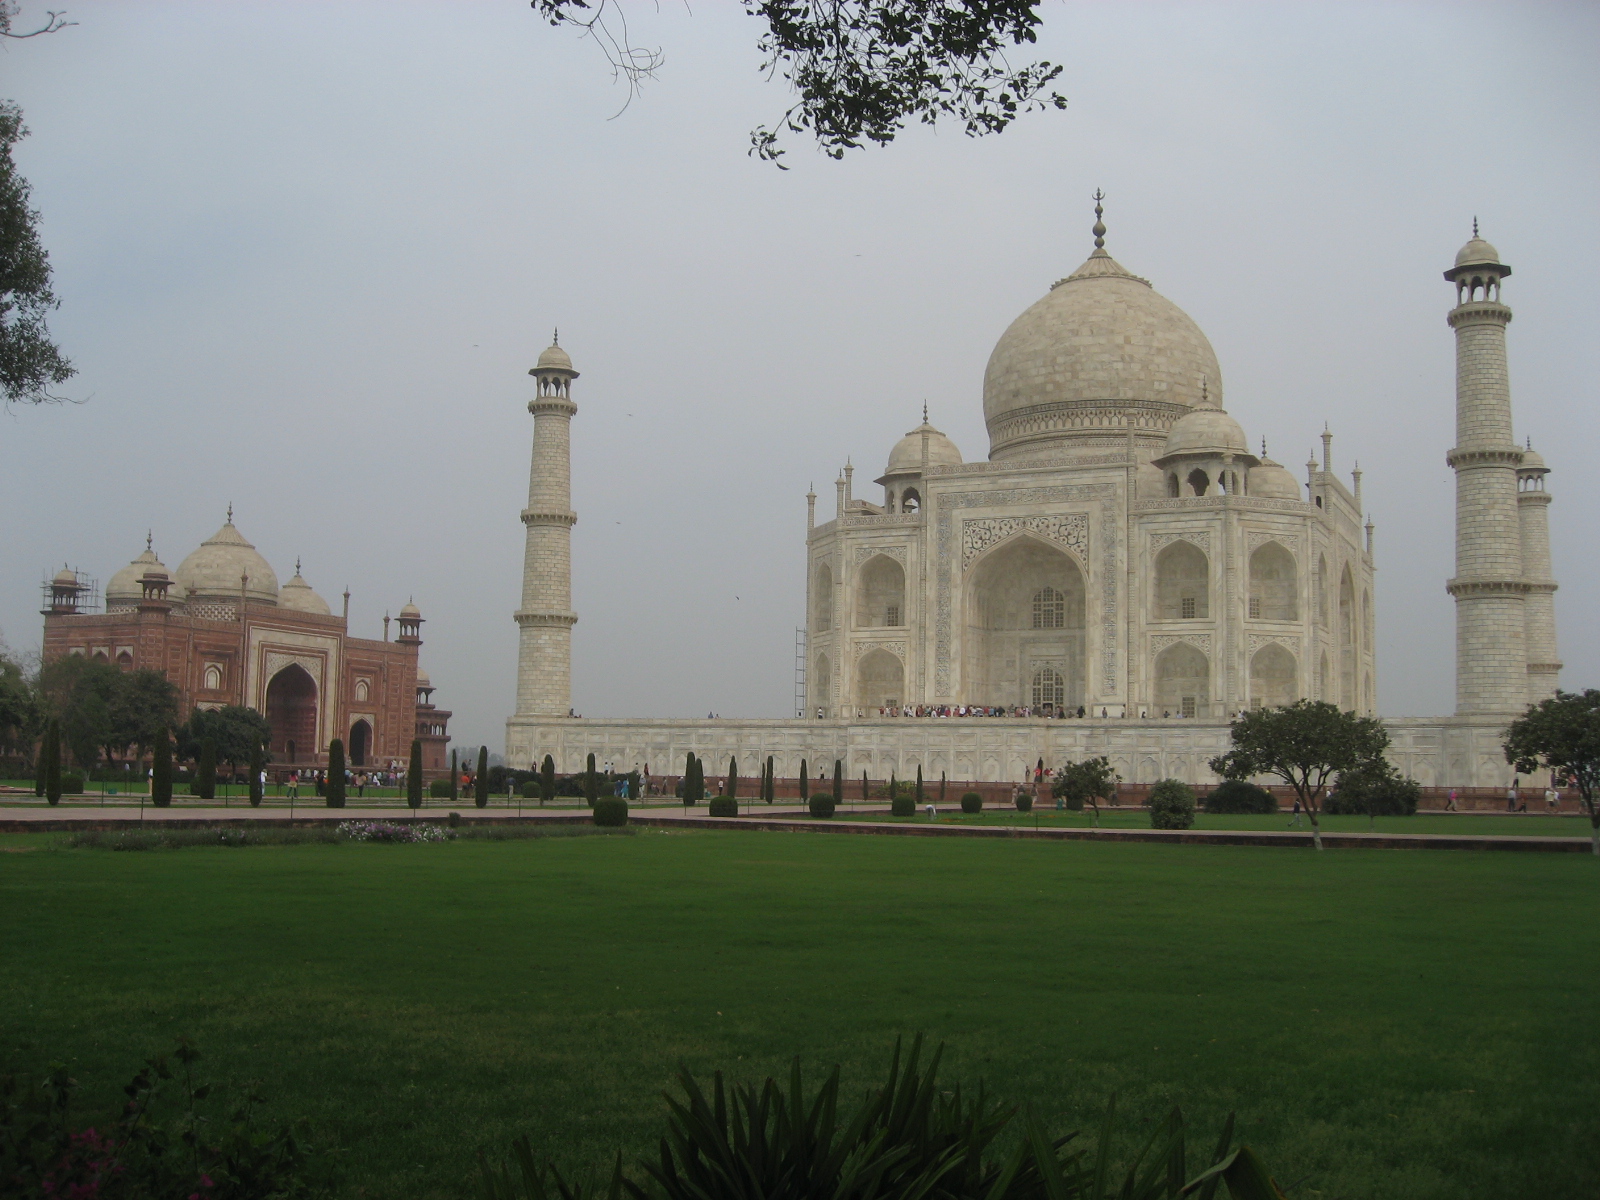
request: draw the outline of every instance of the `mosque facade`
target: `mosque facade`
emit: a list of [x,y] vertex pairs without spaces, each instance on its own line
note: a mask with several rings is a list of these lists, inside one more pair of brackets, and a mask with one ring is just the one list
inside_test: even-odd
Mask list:
[[270,759],[274,773],[325,768],[330,741],[342,738],[351,767],[406,767],[413,738],[423,739],[425,765],[443,775],[449,713],[432,705],[432,684],[418,666],[423,616],[409,601],[399,612],[396,638],[390,641],[387,615],[382,641],[349,635],[348,592],[338,616],[299,572],[280,586],[275,570],[233,524],[231,507],[225,524],[170,572],[150,545],[107,581],[102,611],[90,583],[76,571],[63,569],[44,585],[44,662],[75,654],[129,669],[156,669],[179,688],[179,713],[241,704],[263,713],[271,728]]
[[[1032,764],[1105,753],[1125,780],[1211,779],[1205,760],[1227,748],[1229,720],[1241,710],[1313,697],[1365,715],[1376,713],[1375,527],[1363,510],[1361,472],[1336,473],[1330,432],[1300,479],[1252,444],[1224,407],[1223,376],[1207,337],[1183,311],[1109,255],[1098,203],[1092,254],[1008,326],[990,357],[982,386],[989,454],[973,462],[925,418],[891,449],[874,500],[855,498],[852,467],[839,473],[831,520],[817,521],[817,496],[807,495],[804,704],[794,721],[667,721],[571,718],[570,460],[572,360],[553,345],[530,373],[538,379],[524,577],[517,711],[507,724],[507,762],[525,767],[552,753],[560,770],[580,770],[586,755],[675,774],[688,751],[714,762],[774,760],[781,772],[840,759],[848,775],[1016,779]],[[1447,459],[1457,474],[1457,573],[1446,586],[1457,606],[1457,712],[1451,717],[1390,719],[1395,764],[1426,785],[1502,785],[1511,777],[1498,743],[1507,719],[1554,690],[1558,679],[1544,460],[1513,437],[1500,281],[1511,273],[1476,230],[1445,277],[1457,286],[1457,438]]]

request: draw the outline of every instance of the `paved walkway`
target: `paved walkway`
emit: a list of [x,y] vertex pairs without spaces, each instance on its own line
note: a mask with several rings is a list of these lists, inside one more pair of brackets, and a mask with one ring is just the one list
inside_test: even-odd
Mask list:
[[[842,811],[832,820],[813,820],[800,805],[779,802],[755,815],[719,819],[672,804],[632,807],[631,823],[648,827],[929,837],[949,837],[1288,847],[1312,846],[1310,831],[1191,830],[951,824],[935,821],[887,822],[884,810]],[[399,804],[363,805],[335,811],[314,803],[291,810],[286,806],[208,806],[140,807],[118,798],[122,802],[49,806],[41,802],[0,804],[0,832],[60,832],[91,829],[176,828],[212,825],[247,826],[328,826],[351,820],[420,820],[443,823],[450,811],[435,807],[416,812]],[[1321,840],[1329,848],[1395,848],[1590,853],[1593,845],[1587,837],[1327,832]],[[526,808],[519,814],[512,808],[491,805],[487,808],[457,807],[461,822],[471,825],[589,824],[591,815],[583,808]]]

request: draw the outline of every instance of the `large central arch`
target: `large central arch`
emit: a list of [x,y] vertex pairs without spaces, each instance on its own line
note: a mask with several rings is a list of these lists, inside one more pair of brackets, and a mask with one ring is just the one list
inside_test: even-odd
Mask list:
[[1025,534],[987,553],[970,576],[967,590],[962,703],[985,705],[1031,705],[1034,701],[1034,679],[1043,671],[1060,675],[1061,690],[1049,689],[1068,709],[1087,704],[1086,587],[1083,571],[1067,553]]
[[270,751],[274,760],[280,763],[293,763],[297,755],[306,761],[313,760],[319,743],[317,723],[317,687],[310,674],[297,664],[291,664],[278,672],[267,685],[265,717],[270,727]]

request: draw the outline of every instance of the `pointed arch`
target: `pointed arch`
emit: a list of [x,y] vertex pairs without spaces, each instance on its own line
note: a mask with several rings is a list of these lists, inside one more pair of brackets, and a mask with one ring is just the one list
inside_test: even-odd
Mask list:
[[1338,595],[1339,695],[1340,708],[1353,712],[1357,707],[1356,686],[1357,655],[1356,604],[1352,574],[1347,564],[1341,572]]
[[864,655],[856,666],[856,703],[863,708],[896,707],[904,701],[904,670],[900,659],[884,649],[876,648]]
[[1205,715],[1209,712],[1210,690],[1210,663],[1200,650],[1186,642],[1178,642],[1162,650],[1155,659],[1154,670],[1156,705],[1165,715],[1191,717]]
[[826,652],[821,652],[816,655],[811,690],[811,703],[813,708],[822,707],[825,711],[832,708],[833,684],[833,672],[830,658]]
[[1156,619],[1209,619],[1209,559],[1199,547],[1185,540],[1177,540],[1162,549],[1156,557],[1154,575],[1154,608]]
[[856,599],[856,628],[898,627],[905,625],[905,570],[897,560],[885,554],[876,554],[857,571],[855,583]]
[[319,744],[318,691],[316,683],[307,671],[298,664],[290,664],[278,671],[267,684],[265,718],[271,729],[270,742],[271,756],[276,761],[293,761],[296,748],[303,754]]
[[812,607],[813,629],[820,631],[831,629],[834,622],[834,581],[832,567],[827,561],[823,561],[816,567],[813,577],[813,594]]
[[1276,707],[1292,704],[1297,696],[1297,669],[1294,656],[1282,644],[1270,643],[1260,648],[1252,657],[1250,665],[1250,697],[1252,707]]
[[1329,626],[1328,598],[1329,576],[1326,555],[1319,555],[1317,573],[1314,583],[1317,594],[1317,614],[1318,624],[1325,629]]
[[1006,706],[1032,704],[1033,678],[1042,668],[1056,671],[1062,679],[1061,703],[1073,707],[1087,703],[1087,593],[1085,572],[1064,549],[1026,532],[994,546],[978,560],[969,575],[964,604],[963,703]]
[[1262,544],[1251,554],[1249,562],[1249,583],[1248,616],[1253,619],[1284,621],[1298,620],[1297,596],[1298,592],[1297,571],[1294,557],[1280,542],[1271,541]]

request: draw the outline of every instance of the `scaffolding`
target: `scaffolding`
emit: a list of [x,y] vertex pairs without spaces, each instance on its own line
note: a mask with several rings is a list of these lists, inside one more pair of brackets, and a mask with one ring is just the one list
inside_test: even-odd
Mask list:
[[805,717],[806,697],[807,633],[803,627],[796,627],[795,632],[795,707],[797,719]]

